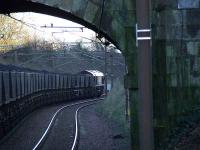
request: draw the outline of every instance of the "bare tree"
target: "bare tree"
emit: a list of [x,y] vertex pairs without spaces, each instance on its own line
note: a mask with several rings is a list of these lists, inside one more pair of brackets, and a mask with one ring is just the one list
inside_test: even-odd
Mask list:
[[27,42],[29,39],[29,35],[27,30],[25,26],[21,23],[20,22],[13,19],[5,15],[0,15],[0,35],[1,33],[0,45],[18,45]]

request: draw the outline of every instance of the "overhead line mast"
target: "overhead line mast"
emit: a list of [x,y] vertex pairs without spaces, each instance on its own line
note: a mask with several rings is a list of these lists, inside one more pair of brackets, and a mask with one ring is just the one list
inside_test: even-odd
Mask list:
[[[46,25],[40,27],[43,28],[51,28],[64,29],[80,29],[80,31],[77,31],[80,32],[81,31],[82,33],[83,31],[86,27],[83,26],[79,27],[75,27],[61,26],[54,26],[52,23],[50,26]],[[63,31],[66,32],[72,32],[70,31]],[[74,32],[74,31],[73,30],[73,32]]]

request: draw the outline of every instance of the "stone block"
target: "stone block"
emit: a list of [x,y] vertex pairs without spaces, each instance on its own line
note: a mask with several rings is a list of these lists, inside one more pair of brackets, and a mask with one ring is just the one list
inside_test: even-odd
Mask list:
[[176,55],[175,51],[176,52],[172,47],[173,46],[166,46],[166,56],[168,57],[172,57]]
[[187,50],[188,54],[193,55],[194,55],[198,56],[199,52],[198,46],[198,42],[187,42]]
[[[87,5],[84,16],[84,19],[91,22],[95,22],[93,21],[95,20],[99,9],[98,6],[91,2],[88,2]],[[100,14],[100,11],[99,12]]]
[[177,87],[178,83],[177,85],[177,74],[171,74],[171,86],[173,87]]
[[172,73],[177,73],[177,66],[176,62],[175,57],[167,57],[166,60],[166,66],[167,72],[166,70],[167,74]]

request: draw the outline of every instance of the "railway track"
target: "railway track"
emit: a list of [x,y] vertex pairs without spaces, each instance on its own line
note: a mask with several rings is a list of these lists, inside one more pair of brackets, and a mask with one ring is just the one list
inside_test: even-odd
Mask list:
[[[70,126],[74,126],[72,130],[74,129],[73,135],[65,135],[68,136],[73,137],[73,139],[71,138],[65,149],[69,149],[74,150],[77,148],[78,144],[79,136],[78,137],[79,130],[78,115],[80,110],[86,107],[94,104],[99,102],[104,99],[103,98],[99,98],[95,99],[92,99],[84,101],[66,105],[56,110],[56,111],[53,115],[49,124],[45,131],[42,135],[41,137],[35,145],[32,150],[45,149],[51,149],[49,148],[55,149],[51,147],[51,144],[55,146],[56,142],[52,144],[52,142],[54,142],[53,138],[50,136],[58,137],[58,135],[56,135],[55,136],[56,132],[55,130],[53,135],[51,135],[51,129],[52,131],[54,127],[55,129],[58,123],[59,125],[58,119],[60,115],[63,112],[69,109],[72,109],[68,111],[69,115],[71,112],[73,115],[72,120],[67,120],[72,122],[71,123]],[[59,143],[58,146],[60,146]],[[61,134],[60,132],[59,134]],[[61,139],[60,141],[62,141]],[[59,149],[58,147],[57,149]],[[62,148],[63,150],[63,147]]]

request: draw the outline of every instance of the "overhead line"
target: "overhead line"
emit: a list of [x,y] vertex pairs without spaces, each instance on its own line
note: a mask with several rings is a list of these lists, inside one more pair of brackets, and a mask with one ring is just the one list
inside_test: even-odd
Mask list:
[[9,14],[5,15],[9,17],[10,17],[10,18],[15,20],[29,27],[41,32],[45,32],[43,31],[38,29],[32,25],[29,24],[21,20],[14,17]]

